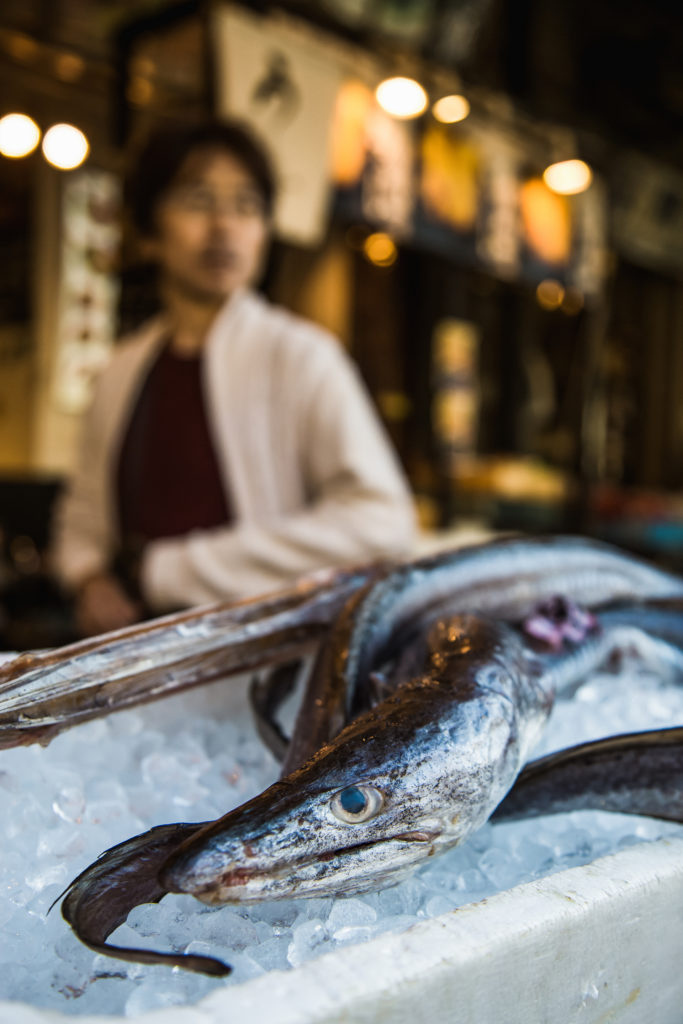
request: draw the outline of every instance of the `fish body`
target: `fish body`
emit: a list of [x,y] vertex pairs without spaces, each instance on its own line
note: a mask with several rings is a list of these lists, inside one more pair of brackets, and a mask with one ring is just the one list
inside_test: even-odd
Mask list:
[[[425,859],[463,841],[487,819],[509,791],[530,754],[550,710],[556,688],[566,689],[598,667],[624,640],[637,649],[640,636],[644,652],[683,675],[683,614],[626,610],[610,613],[600,632],[561,655],[541,655],[520,632],[505,623],[479,616],[446,616],[433,621],[426,638],[418,637],[410,663],[422,670],[411,678],[396,682],[396,690],[372,708],[360,714],[303,765],[256,797],[213,823],[167,826],[133,838],[109,851],[76,879],[64,902],[64,913],[80,937],[99,952],[120,955],[105,939],[131,909],[146,898],[158,899],[167,891],[189,892],[207,903],[253,902],[268,899],[359,893],[397,882]],[[218,973],[226,966],[147,950],[144,959]],[[636,622],[664,630],[662,642],[638,629]],[[595,793],[587,792],[588,807]]]
[[518,623],[539,605],[558,594],[592,610],[614,603],[683,598],[683,579],[609,545],[582,537],[507,538],[440,554],[401,565],[358,588],[346,604],[320,650],[309,681],[282,770],[285,775],[332,738],[345,722],[368,703],[367,683],[415,642],[437,616],[464,612],[478,613]]
[[[390,570],[365,568],[345,583],[335,581],[304,596],[285,595],[284,606],[274,612],[265,599],[247,614],[248,630],[227,635],[223,660],[234,667],[243,653],[256,659],[275,661],[290,659],[302,637],[327,634],[299,716],[283,777],[262,794],[213,823],[170,826],[134,838],[108,852],[78,878],[65,899],[65,913],[79,936],[101,952],[112,952],[105,939],[144,893],[187,892],[210,904],[360,892],[394,883],[430,856],[463,841],[485,821],[505,797],[529,757],[550,710],[555,690],[571,688],[623,643],[646,649],[648,639],[637,621],[611,620],[601,633],[558,655],[544,656],[509,623],[520,621],[540,603],[559,593],[596,609],[619,600],[683,599],[683,580],[608,547],[572,537],[547,540],[515,539],[443,555]],[[650,654],[668,661],[675,672],[682,670],[675,631],[650,645]],[[119,658],[117,680],[131,681],[137,700],[155,695],[132,663]],[[145,951],[145,957],[202,970],[196,961]],[[388,679],[387,694],[373,707],[372,679],[379,674]],[[150,667],[150,680],[163,690],[158,668]],[[212,647],[212,670],[218,671],[218,646]],[[142,643],[135,646],[136,656],[153,653]],[[173,660],[165,671],[180,671]],[[111,650],[121,651],[114,635]]]
[[683,822],[683,726],[611,737],[578,745],[535,760],[525,767],[509,794],[493,814],[493,821],[510,821],[589,808],[617,813],[638,814],[676,822]]
[[[356,893],[380,887],[405,875],[420,861],[459,842],[483,824],[511,786],[537,740],[552,703],[537,660],[514,631],[504,624],[471,615],[437,621],[430,631],[427,663],[422,674],[398,686],[393,694],[346,726],[335,740],[288,777],[191,838],[162,869],[161,883],[173,891],[189,892],[207,902],[244,902],[283,897]],[[359,804],[368,791],[377,804],[374,813],[357,821],[343,810],[344,793]]]
[[[535,650],[524,635],[507,624],[478,615],[438,617],[403,663],[422,664],[422,671],[397,685],[377,706],[359,715],[306,763],[253,800],[188,839],[162,869],[162,883],[173,891],[189,892],[207,902],[245,902],[273,898],[363,892],[397,881],[424,859],[461,842],[484,823],[509,791],[538,741],[557,692],[573,688],[617,652],[628,649],[683,678],[683,614],[678,610],[639,607],[617,610],[604,614],[600,629],[563,653],[546,655]],[[360,821],[339,819],[339,799],[356,791],[367,792],[377,803],[374,813]]]
[[285,591],[239,602],[224,602],[167,616],[39,654],[23,654],[0,667],[0,749],[35,742],[45,743],[62,730],[83,721],[177,693],[192,687],[312,651],[350,595],[379,570],[372,565],[353,570],[325,570],[301,580]]
[[555,536],[551,537],[504,539],[399,566],[371,586],[357,608],[350,628],[346,670],[353,683],[390,656],[396,643],[403,645],[406,632],[435,610],[479,612],[516,623],[557,593],[587,608],[598,608],[607,604],[683,597],[683,579],[604,543],[584,538]]

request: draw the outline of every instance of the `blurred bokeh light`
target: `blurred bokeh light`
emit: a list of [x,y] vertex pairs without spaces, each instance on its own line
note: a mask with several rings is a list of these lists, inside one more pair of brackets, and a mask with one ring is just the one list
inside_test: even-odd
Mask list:
[[465,119],[470,113],[470,104],[466,97],[458,94],[451,94],[442,97],[434,103],[432,110],[433,116],[439,121],[443,123],[450,124],[459,122]]
[[364,253],[369,261],[378,266],[390,266],[397,260],[397,250],[396,245],[391,236],[383,232],[376,232],[369,235],[366,239],[363,248]]
[[398,76],[383,80],[377,88],[376,93],[377,101],[386,112],[397,118],[411,118],[416,117],[423,113],[427,106],[427,95],[423,87],[416,80],[406,77]]
[[42,146],[44,156],[49,163],[58,169],[67,170],[75,169],[83,163],[89,153],[89,144],[85,135],[75,126],[63,122],[52,126],[45,134]]
[[543,178],[548,188],[559,194],[566,195],[577,194],[586,190],[592,182],[592,172],[588,164],[578,158],[554,163],[546,168],[543,174]]
[[37,124],[27,115],[19,113],[9,113],[0,119],[0,152],[3,156],[11,158],[20,158],[29,155],[37,146],[40,139],[40,130]]

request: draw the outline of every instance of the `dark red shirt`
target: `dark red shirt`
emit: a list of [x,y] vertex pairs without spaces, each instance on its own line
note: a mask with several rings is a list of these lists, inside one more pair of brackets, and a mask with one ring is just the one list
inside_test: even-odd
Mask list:
[[149,371],[130,419],[120,451],[117,480],[120,529],[124,545],[132,541],[139,543],[159,538],[181,535],[195,529],[205,529],[229,523],[232,519],[206,417],[201,382],[201,357],[183,357],[176,355],[166,346]]

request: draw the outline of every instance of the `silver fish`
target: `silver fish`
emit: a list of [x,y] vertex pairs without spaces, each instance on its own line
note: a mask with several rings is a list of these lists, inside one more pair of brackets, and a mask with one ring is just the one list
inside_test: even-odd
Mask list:
[[292,770],[333,737],[354,712],[368,704],[367,683],[421,632],[438,613],[477,612],[518,623],[541,603],[558,594],[593,610],[614,602],[680,598],[683,594],[683,579],[608,545],[580,537],[554,537],[505,539],[442,554],[399,566],[376,581],[370,581],[350,597],[319,654],[310,677],[283,768],[283,774]]
[[[623,644],[639,649],[683,676],[683,656],[675,638],[683,638],[683,616],[674,612],[672,630],[661,639],[645,634],[633,621],[645,621],[641,611],[605,620],[602,631],[563,656],[539,656],[520,634],[504,623],[470,615],[441,618],[432,624],[427,643],[417,639],[423,672],[403,682],[376,707],[362,713],[305,764],[252,800],[212,824],[164,826],[116,847],[78,877],[65,900],[63,912],[81,938],[98,951],[119,955],[105,944],[107,936],[141,899],[159,899],[165,891],[187,892],[210,904],[364,892],[398,881],[424,859],[460,843],[484,823],[514,784],[542,729],[557,690],[572,686]],[[199,970],[226,971],[221,962],[183,962],[182,955],[145,952],[143,957]]]
[[492,816],[492,821],[510,821],[589,808],[619,813],[637,814],[675,822],[683,822],[683,726],[615,736],[575,746],[532,762],[523,770],[509,794]]
[[255,599],[221,603],[160,618],[40,654],[24,654],[0,667],[0,749],[35,742],[45,743],[63,729],[89,719],[171,695],[197,685],[313,651],[348,597],[381,570],[375,565],[348,570],[325,570],[301,580],[286,590]]

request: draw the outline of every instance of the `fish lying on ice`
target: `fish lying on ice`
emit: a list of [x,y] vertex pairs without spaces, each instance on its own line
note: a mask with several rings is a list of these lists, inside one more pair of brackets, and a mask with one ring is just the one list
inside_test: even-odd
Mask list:
[[[541,656],[521,633],[499,621],[473,615],[438,617],[425,637],[416,637],[410,659],[421,668],[413,677],[396,681],[395,690],[375,707],[362,712],[306,762],[252,800],[213,823],[163,825],[110,850],[75,880],[64,901],[63,913],[81,939],[100,952],[224,975],[228,966],[212,958],[108,947],[106,939],[137,903],[159,899],[168,891],[191,893],[209,904],[362,892],[397,882],[423,860],[462,842],[491,816],[515,782],[542,730],[556,691],[570,687],[626,645],[683,676],[683,617],[678,610],[628,609],[602,615],[601,628],[578,646],[559,654]],[[653,771],[651,780],[643,771],[636,813],[660,814],[662,777]],[[683,748],[679,735],[668,749],[680,768],[671,778],[681,783]],[[601,766],[606,771],[623,750],[613,743]],[[594,806],[600,794],[594,781],[580,806]],[[525,788],[515,814],[536,807]],[[641,743],[641,769],[648,764],[647,740]],[[551,768],[554,779],[567,776],[553,762]],[[619,809],[629,809],[627,791]]]
[[313,651],[349,595],[382,570],[375,565],[352,570],[325,570],[301,580],[287,590],[239,602],[224,602],[170,615],[71,644],[63,648],[38,654],[23,654],[0,667],[0,749],[36,742],[46,743],[59,732],[80,722],[178,693],[185,689]]
[[351,595],[338,616],[314,664],[283,765],[285,774],[300,764],[335,735],[357,710],[368,705],[368,688],[373,676],[410,644],[437,614],[476,612],[517,623],[557,594],[591,610],[621,601],[632,602],[682,598],[683,579],[608,545],[581,537],[555,537],[503,539],[407,563],[360,587]]

